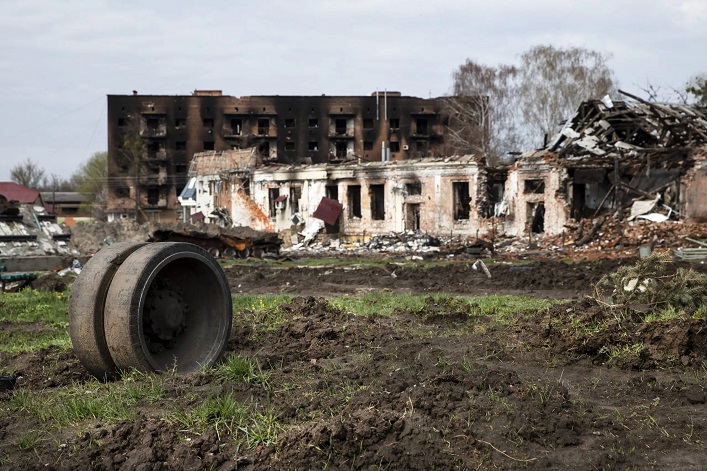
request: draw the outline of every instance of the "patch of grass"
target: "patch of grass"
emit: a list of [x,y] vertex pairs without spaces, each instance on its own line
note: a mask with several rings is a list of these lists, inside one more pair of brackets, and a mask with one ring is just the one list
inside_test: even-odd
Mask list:
[[30,430],[23,433],[16,438],[14,444],[20,449],[24,451],[31,450],[36,450],[41,441],[42,437],[42,432],[34,430]]
[[264,332],[274,332],[287,320],[284,313],[280,307],[283,303],[290,302],[294,296],[286,295],[233,295],[233,307],[234,317],[246,319],[252,323],[253,330],[257,339],[257,333]]
[[16,353],[36,351],[48,347],[58,347],[65,350],[71,347],[71,341],[67,330],[65,328],[53,330],[28,332],[22,330],[8,331],[0,331],[0,352]]
[[620,346],[613,346],[606,345],[602,346],[598,353],[607,356],[607,363],[624,362],[629,362],[638,359],[644,348],[642,342],[637,344]]
[[240,355],[232,355],[215,367],[216,377],[221,380],[242,381],[249,383],[259,384],[269,389],[269,381],[270,377],[269,373],[263,371],[256,359]]
[[[114,423],[121,420],[129,420],[134,418],[138,405],[155,403],[165,395],[163,379],[155,375],[146,375],[139,373],[134,375],[129,374],[123,381],[105,384],[95,379],[82,383],[76,383],[66,389],[50,392],[35,392],[24,389],[18,389],[12,395],[9,401],[10,407],[17,411],[24,411],[53,426],[66,426],[78,424],[85,420],[96,419],[106,423]],[[136,376],[143,375],[143,379]]]
[[39,291],[25,289],[16,293],[1,293],[0,298],[0,321],[15,323],[33,323],[37,322],[56,327],[68,327],[68,303],[69,293]]
[[677,309],[671,305],[664,308],[659,310],[654,310],[644,317],[644,322],[648,323],[653,322],[665,322],[683,318],[687,318],[686,311]]
[[395,294],[389,291],[381,290],[361,296],[344,296],[331,299],[330,304],[343,310],[360,315],[369,315],[374,314],[389,315],[398,310],[420,312],[429,304],[452,304],[457,307],[467,305],[469,315],[481,316],[486,315],[496,315],[500,321],[508,314],[547,309],[559,301],[540,298],[509,296],[457,297],[445,294],[430,295],[404,294]]
[[272,407],[263,408],[254,403],[244,403],[237,400],[231,391],[217,396],[207,398],[193,408],[185,409],[176,409],[164,419],[168,421],[177,423],[186,431],[199,435],[209,428],[213,428],[220,438],[223,433],[230,435],[233,439],[244,443],[251,449],[276,443],[277,433],[281,427],[277,415]]

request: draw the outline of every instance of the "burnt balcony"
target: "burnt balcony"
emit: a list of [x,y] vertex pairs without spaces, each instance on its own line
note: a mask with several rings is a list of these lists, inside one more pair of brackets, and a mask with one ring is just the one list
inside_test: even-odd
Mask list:
[[162,125],[155,127],[148,127],[142,128],[140,132],[140,136],[144,138],[163,138],[167,136],[167,130],[166,125]]

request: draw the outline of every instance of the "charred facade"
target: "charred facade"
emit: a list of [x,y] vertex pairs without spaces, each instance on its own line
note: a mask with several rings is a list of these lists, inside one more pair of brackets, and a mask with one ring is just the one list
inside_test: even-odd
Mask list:
[[107,210],[109,219],[137,217],[139,221],[171,221],[181,219],[177,196],[188,181],[188,172],[192,157],[197,152],[255,148],[260,164],[336,164],[348,161],[390,161],[443,156],[449,152],[445,147],[445,127],[441,100],[401,96],[398,92],[375,93],[370,96],[256,96],[237,97],[222,95],[220,91],[196,91],[191,96],[108,95],[108,166],[110,184]]

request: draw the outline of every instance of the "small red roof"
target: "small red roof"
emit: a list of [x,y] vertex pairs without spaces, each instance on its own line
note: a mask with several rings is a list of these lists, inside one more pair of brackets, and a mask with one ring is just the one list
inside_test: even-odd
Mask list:
[[0,195],[2,195],[10,201],[17,201],[22,204],[31,204],[36,203],[40,195],[38,191],[26,187],[13,182],[0,182]]

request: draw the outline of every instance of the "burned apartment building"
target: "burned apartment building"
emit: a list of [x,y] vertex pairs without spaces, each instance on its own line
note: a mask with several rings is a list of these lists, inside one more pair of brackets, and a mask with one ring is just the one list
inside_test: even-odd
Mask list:
[[396,92],[378,92],[368,96],[227,96],[218,91],[196,91],[190,96],[108,95],[108,160],[109,184],[107,212],[109,220],[137,217],[139,221],[171,221],[183,219],[177,197],[188,182],[188,172],[194,153],[254,148],[260,164],[319,165],[336,165],[352,160],[366,162],[396,161],[443,156],[449,152],[444,148],[445,124],[442,100],[404,96]]
[[440,236],[484,237],[555,236],[568,231],[568,237],[585,221],[600,221],[609,216],[655,220],[707,220],[707,121],[700,111],[690,107],[661,105],[637,101],[604,101],[586,101],[546,148],[525,153],[510,166],[488,167],[483,157],[473,155],[380,162],[356,162],[279,165],[257,164],[256,149],[236,155],[232,151],[196,154],[194,161],[205,164],[194,167],[188,187],[189,212],[214,223],[247,226],[262,230],[283,231],[295,225],[323,221],[322,230],[338,234],[342,240],[363,240],[377,234],[414,230]]

